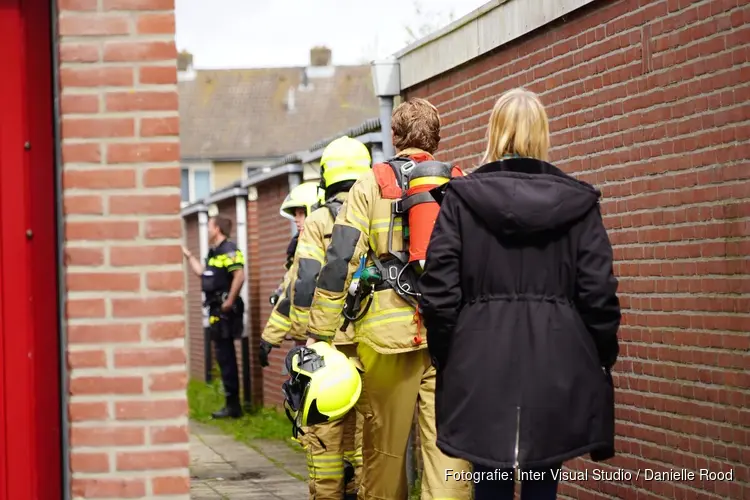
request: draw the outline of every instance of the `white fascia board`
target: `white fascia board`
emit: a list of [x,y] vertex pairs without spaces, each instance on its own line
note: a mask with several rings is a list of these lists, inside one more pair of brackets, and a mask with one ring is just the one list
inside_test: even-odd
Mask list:
[[407,89],[417,84],[451,70],[469,61],[518,38],[596,0],[493,0],[460,19],[403,49],[394,55],[400,62],[401,90]]

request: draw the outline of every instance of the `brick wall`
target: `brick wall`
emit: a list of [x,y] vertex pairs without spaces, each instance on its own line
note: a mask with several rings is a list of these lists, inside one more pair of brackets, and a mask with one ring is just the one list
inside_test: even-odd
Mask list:
[[[283,277],[285,270],[286,251],[292,235],[289,221],[279,214],[279,207],[288,193],[288,178],[285,176],[258,186],[258,204],[257,225],[260,237],[258,244],[259,254],[259,313],[260,328],[258,338],[266,324],[272,308],[268,300],[271,293],[277,288]],[[265,405],[282,405],[281,387],[286,377],[281,374],[284,359],[292,342],[288,341],[279,349],[274,349],[269,358],[271,365],[263,369],[263,401]]]
[[[603,212],[614,245],[623,311],[621,358],[616,366],[618,455],[607,468],[734,470],[734,481],[661,482],[640,480],[563,485],[561,491],[574,498],[750,498],[750,335],[750,225],[750,142],[750,47],[750,2],[746,1],[596,1],[590,7],[482,58],[409,91],[408,96],[424,96],[438,106],[444,123],[440,157],[469,166],[480,162],[489,113],[497,97],[506,90],[521,85],[540,93],[551,119],[552,161],[568,172],[599,186],[603,192]],[[593,465],[579,459],[569,466],[580,469]]]
[[[186,317],[190,377],[199,380],[205,380],[205,365],[203,317],[201,282],[199,278],[189,269],[189,265],[186,265],[187,312]],[[199,217],[197,213],[184,218],[185,236],[185,242],[187,247],[193,255],[200,257]]]
[[183,271],[180,251],[181,225],[179,215],[180,185],[173,0],[61,0],[59,24],[65,215],[68,360],[70,371],[71,466],[74,498],[156,497],[189,498],[189,461],[185,383]]

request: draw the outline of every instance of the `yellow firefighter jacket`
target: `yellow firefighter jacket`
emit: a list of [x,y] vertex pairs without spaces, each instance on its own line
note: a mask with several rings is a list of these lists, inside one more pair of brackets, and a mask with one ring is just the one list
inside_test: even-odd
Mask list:
[[[318,277],[325,260],[326,251],[330,244],[335,219],[328,205],[324,205],[317,209],[306,219],[304,230],[300,236],[292,267],[296,271],[293,275],[291,287],[291,334],[296,338],[305,338],[309,317],[309,311],[312,303]],[[339,345],[352,344],[354,337],[353,324],[349,324],[345,332],[340,332],[340,327],[343,322],[343,318],[339,313],[332,343]],[[334,199],[334,203],[329,204],[336,208],[341,206],[347,198],[348,192],[337,193]]]
[[[383,198],[373,172],[368,172],[358,179],[351,189],[347,198],[339,213],[332,231],[332,241],[326,253],[325,263],[320,273],[309,316],[308,335],[321,340],[331,340],[342,320],[342,311],[353,275],[359,266],[360,257],[367,256],[366,266],[373,266],[373,261],[369,252],[374,252],[380,260],[388,258],[388,231],[393,200]],[[382,353],[406,352],[426,348],[426,332],[417,317],[415,309],[392,289],[387,287],[375,288],[369,310],[355,325],[355,341],[366,344],[376,351]],[[392,250],[403,251],[400,216],[394,222]],[[403,157],[426,152],[416,149],[406,149],[398,155]],[[421,336],[421,343],[415,340]]]
[[291,306],[291,279],[296,273],[294,262],[283,277],[282,284],[282,293],[273,308],[261,337],[262,339],[276,347],[281,345],[287,334],[291,335],[294,340],[306,340],[304,332],[296,337],[291,330],[290,310]]

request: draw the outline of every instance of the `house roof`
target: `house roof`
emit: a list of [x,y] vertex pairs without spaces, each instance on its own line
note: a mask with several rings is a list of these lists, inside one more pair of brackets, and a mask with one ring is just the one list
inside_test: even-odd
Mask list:
[[[231,70],[196,70],[194,79],[179,82],[181,156],[185,159],[241,159],[281,157],[292,151],[304,150],[311,144],[349,128],[362,124],[365,120],[378,115],[378,102],[372,87],[370,65],[358,66],[267,68]],[[292,100],[289,90],[294,88]],[[294,109],[289,110],[290,99]]]

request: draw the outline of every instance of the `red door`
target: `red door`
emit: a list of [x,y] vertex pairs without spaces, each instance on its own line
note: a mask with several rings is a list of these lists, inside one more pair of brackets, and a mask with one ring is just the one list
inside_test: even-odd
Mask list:
[[46,0],[0,0],[0,181],[0,500],[56,500],[61,498],[59,344],[57,294],[55,172],[50,21],[50,2]]

